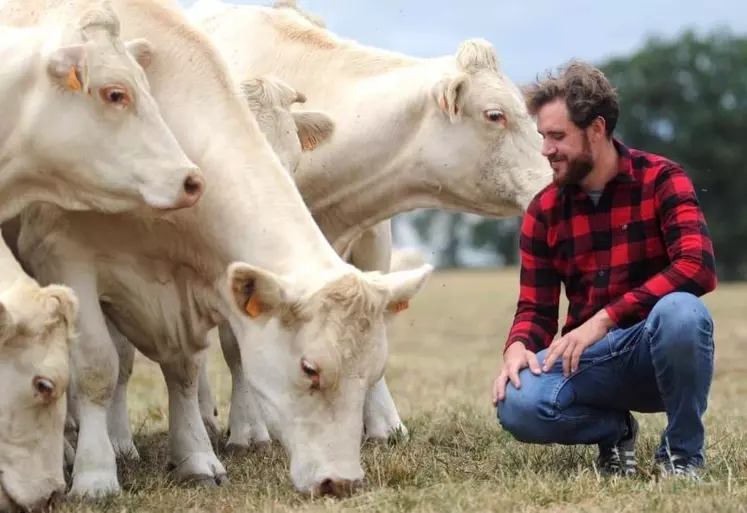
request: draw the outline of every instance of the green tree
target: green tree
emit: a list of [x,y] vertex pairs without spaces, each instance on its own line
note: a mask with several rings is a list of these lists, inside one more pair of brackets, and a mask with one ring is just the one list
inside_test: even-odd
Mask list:
[[719,278],[725,281],[743,279],[747,277],[747,157],[747,39],[735,36],[725,29],[701,36],[689,30],[674,40],[649,39],[642,48],[631,56],[611,59],[599,66],[619,91],[621,106],[618,133],[627,144],[664,155],[682,164],[693,181],[714,241]]

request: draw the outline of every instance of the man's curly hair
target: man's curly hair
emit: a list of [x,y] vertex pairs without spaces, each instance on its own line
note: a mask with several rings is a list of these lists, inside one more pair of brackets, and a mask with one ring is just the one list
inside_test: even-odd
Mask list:
[[601,70],[589,64],[579,60],[572,60],[565,66],[560,68],[558,75],[554,77],[550,71],[543,80],[539,80],[524,88],[526,104],[531,115],[535,116],[544,105],[560,98],[564,99],[571,120],[578,128],[585,129],[598,117],[604,118],[607,137],[611,136],[616,126],[619,114],[619,99],[617,93]]

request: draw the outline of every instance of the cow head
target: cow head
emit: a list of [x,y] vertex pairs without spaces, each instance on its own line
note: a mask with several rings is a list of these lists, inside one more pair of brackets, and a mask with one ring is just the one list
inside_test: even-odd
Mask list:
[[0,294],[0,415],[0,510],[19,508],[27,510],[39,510],[64,491],[65,485],[63,470],[64,426],[66,411],[66,394],[69,378],[69,345],[72,339],[78,307],[77,298],[69,288],[54,285],[41,288],[31,280],[20,280]]
[[548,162],[541,154],[542,141],[534,121],[529,115],[520,90],[502,70],[493,47],[479,38],[463,43],[457,52],[453,70],[436,78],[426,100],[427,119],[417,137],[415,146],[419,148],[419,159],[422,164],[424,182],[430,185],[447,208],[500,216],[520,214],[539,191],[551,182],[552,172]]
[[28,147],[24,149],[33,161],[28,167],[39,169],[35,180],[43,190],[52,189],[63,193],[47,199],[69,209],[121,212],[145,205],[158,209],[177,209],[191,206],[200,198],[204,187],[202,173],[186,155],[162,117],[152,95],[144,71],[155,54],[148,41],[140,39],[123,42],[119,34],[121,21],[107,3],[83,13],[78,25],[69,29],[58,44],[47,46],[42,54],[44,73],[36,86],[23,94],[25,101],[20,125],[24,127]]
[[284,167],[293,175],[300,161],[302,152],[314,150],[330,139],[335,129],[335,123],[326,113],[318,111],[291,111],[291,106],[296,103],[305,103],[305,96],[281,80],[271,75],[266,75],[245,80],[241,84],[241,90],[250,110],[256,118],[259,126],[272,148],[279,157]]
[[315,272],[311,275],[295,274],[279,275],[241,263],[233,263],[229,269],[230,296],[243,318],[232,316],[231,325],[241,345],[242,362],[268,428],[290,454],[290,477],[296,489],[304,493],[343,495],[352,491],[364,476],[360,459],[364,399],[369,388],[383,376],[387,360],[386,322],[403,309],[424,285],[433,270],[428,264],[413,269],[385,274],[374,272],[364,273],[349,265],[342,271]]

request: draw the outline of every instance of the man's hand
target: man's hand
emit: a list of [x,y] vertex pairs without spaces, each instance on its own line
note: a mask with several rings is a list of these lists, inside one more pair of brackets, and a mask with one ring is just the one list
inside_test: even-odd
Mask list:
[[494,407],[505,398],[505,392],[507,381],[510,379],[514,386],[518,389],[520,385],[518,374],[521,369],[528,367],[536,376],[542,373],[535,353],[528,351],[522,342],[515,342],[505,351],[502,371],[494,381],[492,399]]
[[544,361],[543,371],[548,372],[557,359],[562,356],[563,373],[566,378],[571,373],[577,371],[581,355],[586,349],[606,335],[613,324],[604,308],[580,326],[552,342],[548,349],[548,352]]

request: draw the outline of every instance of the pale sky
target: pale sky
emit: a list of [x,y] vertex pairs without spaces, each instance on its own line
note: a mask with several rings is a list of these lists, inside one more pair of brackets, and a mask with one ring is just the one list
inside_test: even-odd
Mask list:
[[[674,35],[685,27],[693,27],[698,30],[726,27],[735,32],[747,33],[747,0],[627,0],[620,2],[587,0],[299,0],[301,7],[321,16],[331,30],[344,37],[358,40],[362,43],[422,57],[428,57],[453,53],[462,40],[472,37],[482,37],[494,43],[505,70],[514,81],[527,82],[548,68],[553,68],[574,57],[596,62],[611,55],[628,53],[640,45],[648,34]],[[270,5],[273,0],[227,0],[233,3]],[[180,0],[183,5],[190,6],[194,0]]]

